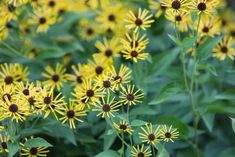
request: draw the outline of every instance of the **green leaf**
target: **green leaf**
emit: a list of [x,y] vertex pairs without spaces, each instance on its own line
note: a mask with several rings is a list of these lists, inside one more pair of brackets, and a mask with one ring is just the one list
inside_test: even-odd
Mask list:
[[110,131],[110,127],[106,128],[108,129],[104,135],[104,150],[107,150],[111,147],[115,140],[117,136],[115,131],[111,132]]
[[206,126],[211,133],[213,131],[214,121],[215,115],[213,114],[207,114],[203,116],[202,117],[202,118]]
[[28,140],[24,143],[25,147],[31,148],[32,147],[52,147],[52,145],[45,140],[45,139],[37,137],[37,138],[30,139]]
[[210,38],[198,47],[196,51],[196,58],[198,61],[202,61],[208,59],[212,53],[213,48],[221,41],[221,37],[217,37],[213,38]]
[[131,109],[130,114],[130,116],[143,115],[156,115],[158,112],[146,106],[140,105],[138,107]]
[[18,143],[8,143],[8,147],[9,153],[8,152],[9,157],[12,157],[19,151],[20,147]]
[[174,96],[178,95],[178,94],[183,92],[184,91],[182,87],[182,85],[181,87],[178,83],[174,82],[171,82],[161,89],[160,93],[158,94],[156,98],[149,103],[150,105],[154,105],[162,103],[168,100]]
[[232,123],[232,127],[235,134],[235,119],[233,118],[231,118]]
[[235,91],[233,88],[232,90],[228,90],[222,93],[215,96],[215,100],[235,100],[235,95],[234,97],[235,93]]
[[154,146],[158,151],[158,157],[170,157],[169,153],[167,151],[164,146],[160,143],[155,143]]
[[194,46],[196,39],[195,37],[187,37],[183,39],[182,43],[182,47],[184,50],[188,50],[190,48]]
[[168,35],[173,42],[180,47],[183,47],[183,45],[181,41],[177,38],[176,37],[169,34]]
[[215,76],[219,76],[218,75],[214,66],[205,64],[198,64],[197,66],[198,70],[205,70],[205,71],[210,73]]
[[189,130],[187,125],[182,122],[181,121],[181,120],[175,117],[171,116],[159,116],[157,119],[157,124],[165,125],[170,126],[172,125],[172,127],[178,129],[180,136],[181,137],[185,137],[187,138],[189,134]]
[[118,153],[112,150],[107,150],[105,151],[100,153],[95,156],[96,157],[120,157]]
[[132,126],[136,127],[144,125],[148,122],[144,122],[146,121],[135,119],[137,120],[133,120],[131,123],[131,127]]
[[213,102],[207,105],[207,107],[205,113],[218,113],[231,114],[235,114],[235,105],[231,102],[220,101],[216,101],[214,102]]
[[221,153],[218,157],[234,157],[235,152],[235,148],[234,147],[232,148],[228,148],[222,152]]

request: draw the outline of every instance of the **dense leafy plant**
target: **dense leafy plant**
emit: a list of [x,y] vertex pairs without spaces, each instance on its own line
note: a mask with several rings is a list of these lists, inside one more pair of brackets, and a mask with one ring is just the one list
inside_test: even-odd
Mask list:
[[31,157],[44,156],[69,157],[87,156],[92,157],[116,157],[120,156],[147,157],[167,157],[171,156],[182,157],[233,157],[235,153],[234,145],[235,117],[234,96],[235,92],[233,88],[235,75],[234,66],[235,19],[229,2],[222,0],[133,0],[127,1],[117,0],[3,0],[0,3],[0,105],[0,153],[4,156],[27,156]]

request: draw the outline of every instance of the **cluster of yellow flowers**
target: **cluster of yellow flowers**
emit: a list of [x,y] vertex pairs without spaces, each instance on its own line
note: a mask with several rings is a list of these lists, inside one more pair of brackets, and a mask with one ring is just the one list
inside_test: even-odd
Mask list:
[[157,1],[153,0],[149,0],[150,6],[151,9],[156,11],[155,15],[158,19],[163,13],[167,19],[181,32],[197,32],[199,38],[197,40],[197,46],[199,46],[210,37],[216,37],[214,36],[224,35],[223,40],[214,48],[213,52],[214,52],[213,56],[221,60],[223,60],[227,57],[233,60],[235,56],[235,51],[233,47],[232,47],[235,41],[235,20],[233,14],[235,13],[229,8],[224,9],[226,5],[226,0],[191,0],[193,1],[187,0],[163,0]]

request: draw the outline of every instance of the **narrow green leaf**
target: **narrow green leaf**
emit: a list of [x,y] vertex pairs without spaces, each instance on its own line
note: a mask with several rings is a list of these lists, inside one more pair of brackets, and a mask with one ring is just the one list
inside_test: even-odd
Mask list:
[[18,143],[8,143],[8,147],[9,153],[8,152],[9,157],[12,157],[19,151],[20,147]]
[[155,143],[154,146],[158,151],[158,157],[169,157],[169,154],[165,148],[161,143]]
[[28,148],[33,147],[52,147],[52,145],[45,140],[45,139],[37,137],[37,138],[30,139],[28,140],[24,143],[25,147],[30,147]]
[[107,150],[105,151],[100,153],[95,156],[96,157],[120,157],[118,153],[112,150]]
[[132,124],[130,125],[135,127],[145,125],[147,123],[145,121],[136,119],[137,120],[134,120],[130,123]]
[[235,134],[235,119],[233,118],[231,118],[232,123],[232,127]]
[[168,33],[169,38],[177,45],[180,47],[183,47],[183,45],[181,41],[177,38],[169,34]]

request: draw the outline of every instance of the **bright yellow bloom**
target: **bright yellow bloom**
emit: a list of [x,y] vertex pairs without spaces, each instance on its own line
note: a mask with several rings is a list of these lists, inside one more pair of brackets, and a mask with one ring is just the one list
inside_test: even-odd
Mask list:
[[76,65],[78,66],[72,65],[71,69],[72,68],[74,74],[68,74],[68,75],[67,79],[74,82],[71,84],[76,87],[77,87],[83,84],[84,81],[83,81],[85,77],[85,73],[86,69],[85,66],[87,65],[83,65],[79,63],[79,64]]
[[203,16],[207,15],[211,16],[215,14],[216,10],[216,8],[218,5],[218,1],[216,0],[192,0],[191,5],[188,7],[197,13],[198,15],[201,14]]
[[214,37],[215,35],[219,35],[221,33],[220,28],[220,24],[218,18],[212,18],[214,19],[207,17],[205,18],[203,20],[203,17],[199,25],[199,27],[198,32],[201,37],[206,36]]
[[163,14],[164,14],[167,8],[165,7],[167,6],[165,6],[160,2],[153,0],[149,0],[150,7],[149,5],[150,9],[151,9],[155,11],[156,11],[155,16],[156,17],[158,18],[159,17]]
[[148,13],[150,12],[149,11],[145,9],[142,12],[141,8],[139,8],[138,15],[137,17],[132,11],[129,11],[129,12],[126,19],[125,20],[126,24],[126,28],[130,29],[130,30],[134,29],[134,32],[137,32],[140,28],[144,30],[147,30],[145,29],[151,27],[151,23],[155,22],[153,21],[155,20],[151,20],[151,19],[153,15]]
[[11,101],[14,99],[15,99],[15,86],[12,85],[0,84],[0,104],[1,102],[4,103],[8,100]]
[[123,120],[118,123],[119,124],[114,123],[113,125],[116,130],[121,133],[126,133],[127,131],[128,134],[132,134],[134,130],[132,130],[131,126],[126,122],[128,121]]
[[132,151],[131,152],[131,156],[134,157],[148,157],[152,156],[151,152],[150,147],[144,148],[144,147],[143,143],[140,147],[139,144],[137,147],[133,147]]
[[150,124],[146,124],[144,129],[144,127],[141,127],[142,132],[139,133],[139,137],[141,138],[143,142],[147,142],[148,144],[150,143],[154,145],[157,142],[159,142],[160,133],[160,129],[159,125],[154,131],[153,128],[152,123],[148,123]]
[[163,125],[160,130],[160,137],[163,141],[170,142],[168,141],[174,142],[173,139],[175,139],[179,137],[179,131],[178,133],[177,129],[173,129],[172,126],[169,126],[169,127],[165,125]]
[[5,83],[7,85],[15,83],[18,78],[17,79],[14,73],[14,68],[13,64],[9,64],[5,63],[3,64],[1,64],[0,67],[1,68],[0,71],[0,81]]
[[90,41],[91,40],[95,39],[99,34],[100,33],[96,26],[96,23],[92,22],[90,22],[90,21],[86,19],[82,19],[79,23],[80,24],[78,28],[79,35],[80,35],[82,39]]
[[10,136],[8,135],[0,134],[0,153],[9,152],[8,149],[8,143],[10,140]]
[[162,5],[162,6],[166,7],[167,11],[171,12],[173,14],[178,14],[183,12],[187,12],[185,13],[189,12],[188,5],[189,7],[189,1],[187,0],[160,0],[160,2]]
[[95,79],[95,83],[103,92],[108,93],[111,91],[114,91],[115,87],[115,85],[118,81],[119,80],[114,80],[111,74],[109,73],[105,73],[103,74]]

